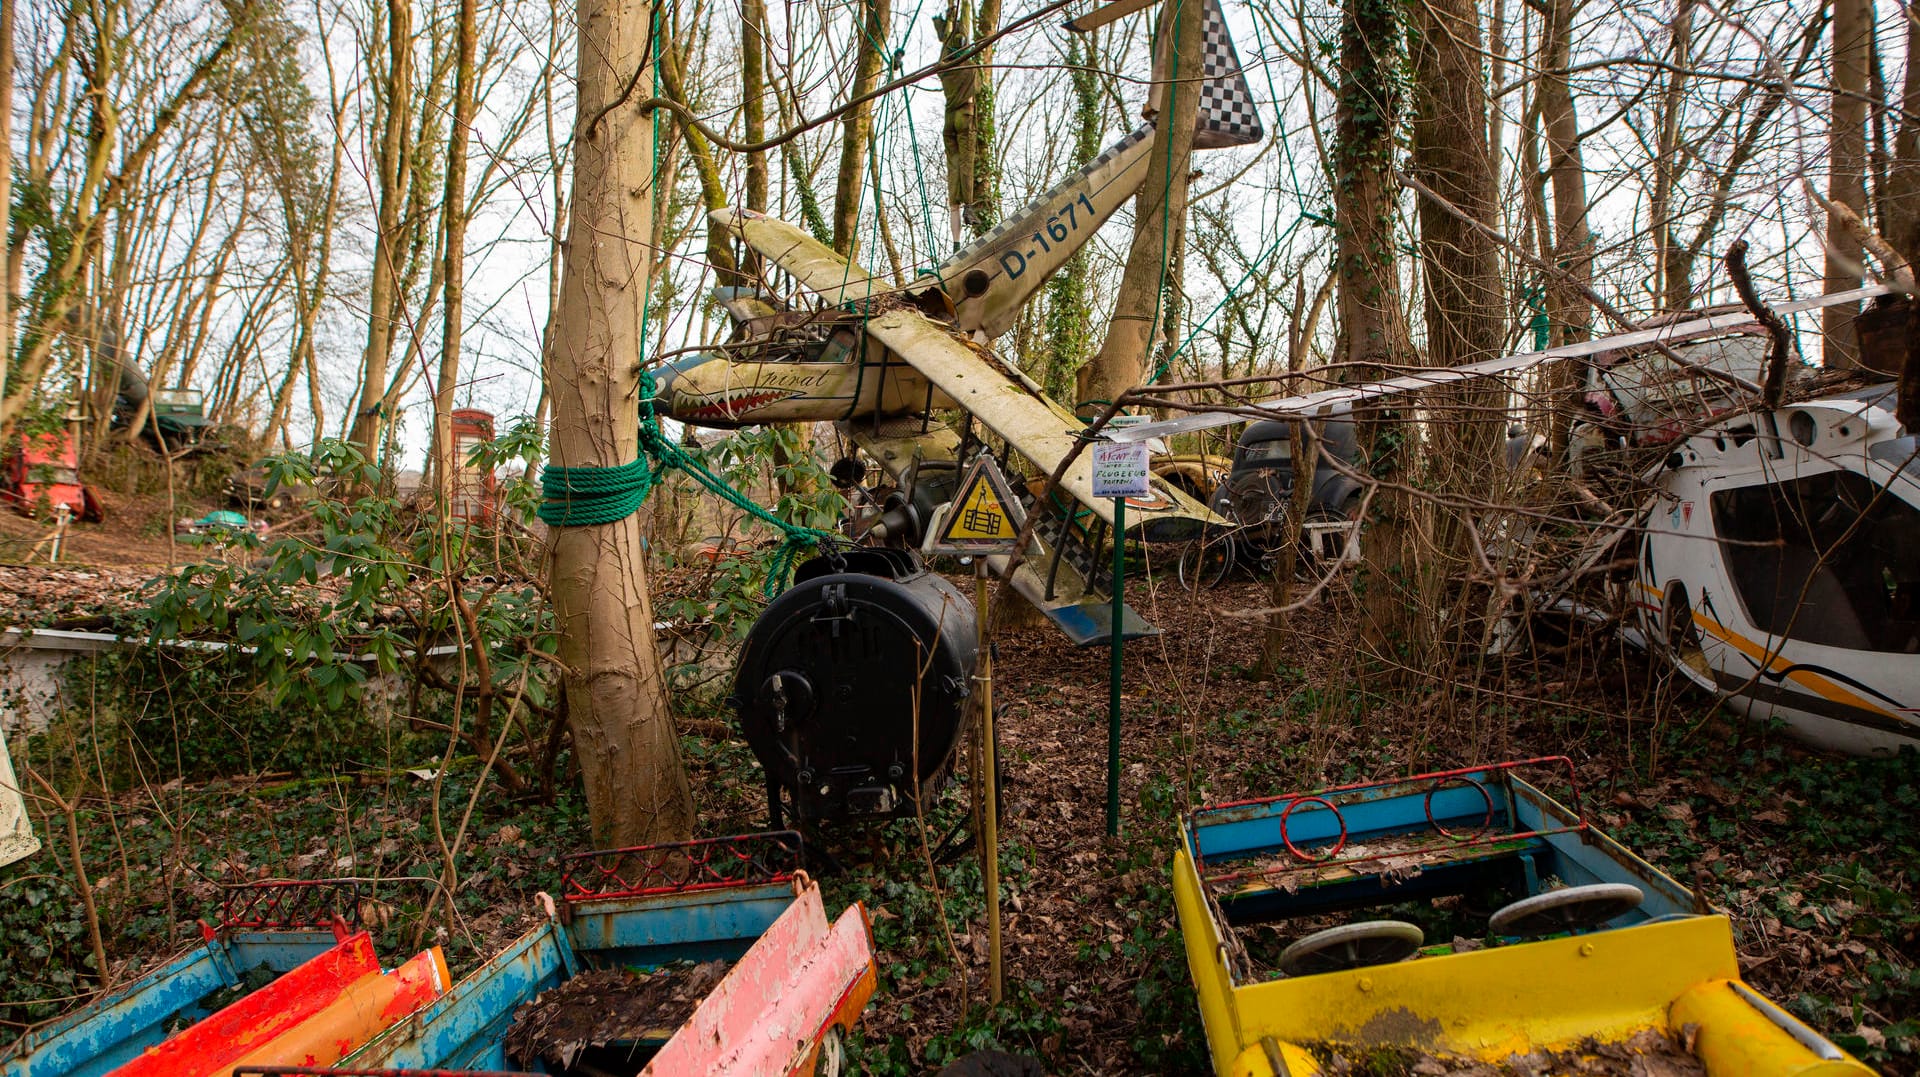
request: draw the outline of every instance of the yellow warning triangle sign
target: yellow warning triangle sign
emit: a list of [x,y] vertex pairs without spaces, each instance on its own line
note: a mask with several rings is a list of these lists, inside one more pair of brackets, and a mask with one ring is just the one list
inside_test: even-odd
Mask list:
[[972,466],[963,478],[936,540],[935,548],[956,552],[979,552],[1013,548],[1024,519],[1023,511],[993,459],[983,454]]

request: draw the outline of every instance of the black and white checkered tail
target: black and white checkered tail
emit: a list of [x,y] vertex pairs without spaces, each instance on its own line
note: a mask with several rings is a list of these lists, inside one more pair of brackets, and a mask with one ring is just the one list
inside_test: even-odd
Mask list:
[[1204,0],[1203,21],[1203,72],[1205,79],[1201,86],[1194,149],[1210,149],[1253,144],[1263,139],[1264,131],[1255,102],[1231,37],[1220,0]]

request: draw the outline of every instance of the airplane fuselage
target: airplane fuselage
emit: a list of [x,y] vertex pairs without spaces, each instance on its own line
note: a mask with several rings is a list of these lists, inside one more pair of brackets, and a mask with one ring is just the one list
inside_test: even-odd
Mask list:
[[656,394],[670,417],[696,426],[726,429],[769,423],[840,421],[858,417],[886,418],[954,407],[955,403],[910,365],[852,325],[834,329],[822,346],[796,349],[756,343],[755,352],[775,358],[734,357],[724,353],[707,353],[669,365],[656,374]]

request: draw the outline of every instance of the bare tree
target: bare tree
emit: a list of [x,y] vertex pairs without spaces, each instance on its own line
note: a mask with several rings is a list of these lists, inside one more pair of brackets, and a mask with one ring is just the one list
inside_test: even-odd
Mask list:
[[454,396],[461,369],[461,346],[465,305],[465,253],[468,218],[467,201],[467,164],[470,132],[476,112],[477,77],[475,55],[477,47],[476,0],[459,0],[456,17],[454,109],[449,131],[442,211],[443,250],[441,359],[433,394],[433,435],[430,459],[437,501],[444,515],[452,506],[454,473],[458,470],[452,427]]
[[[81,301],[84,283],[101,248],[112,212],[137,189],[148,165],[178,122],[218,75],[226,59],[261,14],[253,0],[226,7],[216,38],[202,49],[180,77],[156,88],[158,105],[140,126],[128,130],[116,105],[116,80],[128,59],[122,21],[127,12],[116,2],[90,7],[84,17],[69,13],[59,54],[79,72],[79,90],[67,99],[85,111],[79,174],[58,220],[48,225],[49,255],[33,291],[13,379],[16,388],[0,402],[0,432],[8,429],[35,400],[56,341]],[[60,120],[44,113],[44,137],[54,138]]]
[[[641,352],[655,186],[649,153],[658,120],[619,104],[629,80],[648,74],[651,7],[645,0],[588,0],[578,6],[578,91],[571,212],[566,264],[546,377],[552,407],[551,459],[565,467],[615,467],[634,461],[638,449],[637,370],[631,358]],[[683,837],[693,830],[693,802],[666,697],[666,686],[654,636],[641,520],[632,514],[606,524],[554,527],[550,547],[550,579],[569,714],[596,843],[614,845]]]
[[[15,4],[10,2],[0,6],[0,212],[5,213],[6,228],[0,228],[0,248],[9,248],[12,229],[12,171],[14,51]],[[12,293],[7,281],[0,278],[0,391],[5,386],[13,345],[11,301]]]
[[860,214],[863,180],[867,171],[866,159],[872,136],[872,103],[867,98],[877,86],[890,30],[890,0],[860,0],[859,9],[861,14],[855,47],[854,77],[850,95],[854,103],[842,118],[842,135],[833,214],[832,246],[838,252],[851,258],[857,257],[857,230]]

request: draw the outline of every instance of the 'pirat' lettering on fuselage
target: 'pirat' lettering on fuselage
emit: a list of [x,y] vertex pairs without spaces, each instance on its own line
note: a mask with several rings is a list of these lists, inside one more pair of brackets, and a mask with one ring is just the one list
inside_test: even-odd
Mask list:
[[833,370],[810,373],[795,371],[783,371],[764,369],[759,372],[759,386],[766,388],[785,388],[801,390],[824,386],[832,376],[843,372],[843,368],[836,366]]

